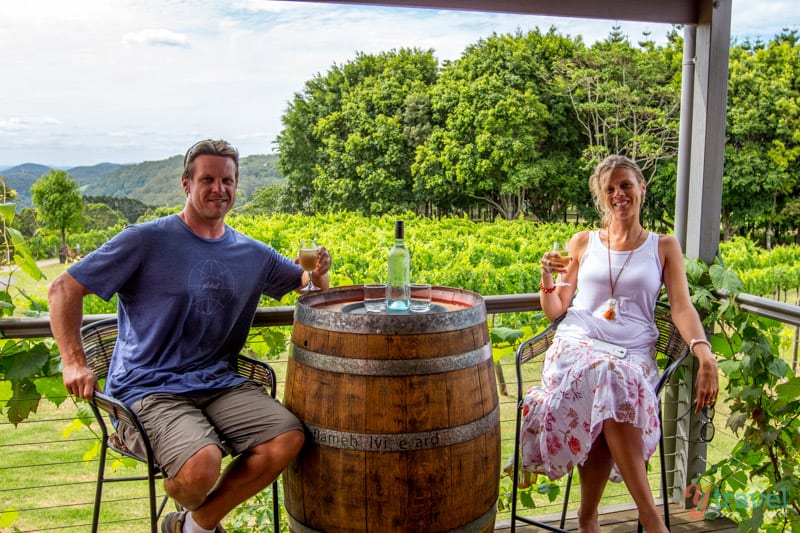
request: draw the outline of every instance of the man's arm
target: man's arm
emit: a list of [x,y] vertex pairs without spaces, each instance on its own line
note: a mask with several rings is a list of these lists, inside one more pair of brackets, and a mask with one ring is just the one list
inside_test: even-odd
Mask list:
[[83,319],[82,305],[84,296],[90,292],[67,271],[54,280],[48,289],[49,311],[52,332],[58,346],[63,365],[63,381],[68,392],[76,396],[87,399],[91,398],[94,390],[99,390],[96,377],[87,364],[80,336],[80,330]]

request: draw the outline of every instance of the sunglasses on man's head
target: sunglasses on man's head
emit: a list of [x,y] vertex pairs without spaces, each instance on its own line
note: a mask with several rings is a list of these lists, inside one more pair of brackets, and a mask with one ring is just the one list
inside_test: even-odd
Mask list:
[[208,143],[221,143],[224,145],[221,147],[216,147],[219,149],[229,149],[235,151],[238,155],[238,150],[232,145],[224,141],[215,141],[212,139],[204,139],[193,144],[187,151],[184,157],[183,163],[183,167],[185,168],[198,148]]
[[213,141],[210,139],[206,139],[197,142],[192,145],[187,151],[184,157],[183,163],[184,169],[188,162],[195,151],[200,145],[209,142]]

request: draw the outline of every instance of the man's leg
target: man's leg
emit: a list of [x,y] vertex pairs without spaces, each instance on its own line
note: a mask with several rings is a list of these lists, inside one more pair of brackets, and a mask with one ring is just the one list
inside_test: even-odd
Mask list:
[[197,510],[206,500],[209,493],[217,482],[220,474],[222,459],[222,453],[218,446],[208,445],[198,451],[186,461],[175,476],[164,480],[164,487],[167,494],[185,509],[190,510]]
[[210,491],[202,504],[193,509],[193,517],[198,524],[208,529],[212,529],[235,507],[258,493],[272,483],[289,464],[299,452],[304,442],[304,433],[298,430],[291,430],[240,454],[228,465],[216,485]]
[[[134,403],[133,408],[146,430],[157,462],[168,473],[164,483],[166,493],[187,509],[199,507],[219,478],[223,455],[222,446],[216,431],[203,413],[200,399],[167,394],[154,394]],[[145,456],[144,445],[139,434],[130,426],[121,423],[117,429],[125,445],[141,457]]]
[[[210,402],[203,405],[203,412],[235,456],[220,477],[220,464],[217,460],[216,449],[186,462],[191,469],[184,478],[180,473],[175,478],[185,483],[195,483],[206,492],[199,494],[200,488],[193,494],[197,499],[187,500],[186,509],[191,509],[194,520],[202,527],[212,529],[234,508],[271,484],[298,454],[304,442],[304,432],[301,422],[278,402],[269,396],[259,384],[248,382],[217,396]],[[208,484],[216,467],[215,483]],[[195,490],[187,485],[183,487],[187,491]]]

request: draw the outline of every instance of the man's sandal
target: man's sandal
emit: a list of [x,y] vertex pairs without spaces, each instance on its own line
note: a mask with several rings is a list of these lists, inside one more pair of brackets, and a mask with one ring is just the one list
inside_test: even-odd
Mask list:
[[[188,511],[180,511],[178,512],[171,512],[164,516],[162,520],[161,529],[162,533],[183,533],[183,527]],[[218,524],[215,529],[215,533],[226,533],[222,525]]]
[[170,512],[162,518],[161,529],[162,533],[182,533],[182,527],[186,518],[187,511],[181,511],[179,512]]

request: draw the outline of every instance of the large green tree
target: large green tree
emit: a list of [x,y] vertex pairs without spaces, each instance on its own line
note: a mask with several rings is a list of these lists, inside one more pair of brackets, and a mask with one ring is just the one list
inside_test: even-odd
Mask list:
[[723,185],[723,226],[727,238],[733,234],[757,231],[764,234],[765,244],[769,247],[774,237],[786,233],[795,233],[800,224],[798,200],[800,196],[800,45],[797,31],[781,34],[765,45],[746,43],[731,49],[729,91],[726,132],[727,138]]
[[[631,156],[642,166],[649,184],[642,218],[650,227],[670,228],[674,211],[683,41],[678,29],[670,31],[665,45],[656,45],[647,33],[635,44],[616,27],[607,38],[587,47],[581,40],[538,31],[512,35],[492,35],[468,47],[458,59],[438,67],[430,52],[407,50],[377,55],[358,54],[355,60],[313,78],[290,104],[279,141],[281,171],[288,178],[280,209],[303,212],[352,210],[371,215],[412,209],[421,214],[460,213],[501,215],[506,218],[527,217],[549,221],[596,218],[585,182],[595,163],[611,152]],[[725,237],[737,234],[764,236],[764,242],[799,238],[800,221],[800,55],[797,32],[785,32],[768,43],[733,45],[731,52],[722,220]]]
[[34,183],[31,188],[32,201],[37,210],[37,216],[47,228],[59,233],[61,241],[61,249],[65,251],[67,244],[67,232],[71,230],[77,230],[81,228],[83,220],[82,216],[83,202],[78,183],[64,170],[52,170]]
[[494,35],[467,48],[460,59],[445,66],[439,81],[430,93],[434,127],[426,142],[418,149],[413,169],[416,187],[426,199],[433,201],[440,209],[463,208],[476,204],[488,205],[506,219],[518,218],[531,206],[542,207],[541,197],[549,198],[547,208],[536,210],[540,218],[549,218],[550,207],[557,203],[561,187],[571,175],[576,151],[577,131],[564,99],[552,93],[550,87],[554,61],[573,54],[576,42],[555,34],[554,29],[545,35],[537,30],[526,35]]
[[[635,47],[616,26],[607,38],[587,48],[580,48],[574,57],[565,57],[558,65],[556,80],[559,88],[568,96],[574,110],[574,116],[582,128],[583,163],[583,175],[588,176],[595,164],[610,154],[624,154],[638,162],[649,181],[665,176],[660,167],[675,160],[677,155],[680,94],[680,52],[683,42],[673,31],[666,47],[656,46],[648,36]],[[646,218],[653,220],[662,218],[664,209],[674,211],[674,192],[673,203],[668,206],[650,204]],[[658,188],[663,192],[674,187],[674,175],[670,183]],[[660,195],[649,195],[656,201]],[[667,168],[674,171],[674,163]]]
[[402,212],[415,207],[418,202],[412,191],[410,167],[416,145],[427,130],[424,122],[425,95],[438,76],[438,64],[431,51],[403,49],[375,55],[359,53],[355,60],[342,66],[335,65],[325,76],[317,76],[307,83],[304,92],[296,94],[283,120],[284,128],[278,138],[280,153],[279,167],[287,179],[286,198],[293,202],[292,207],[305,212],[347,210],[368,214]]

